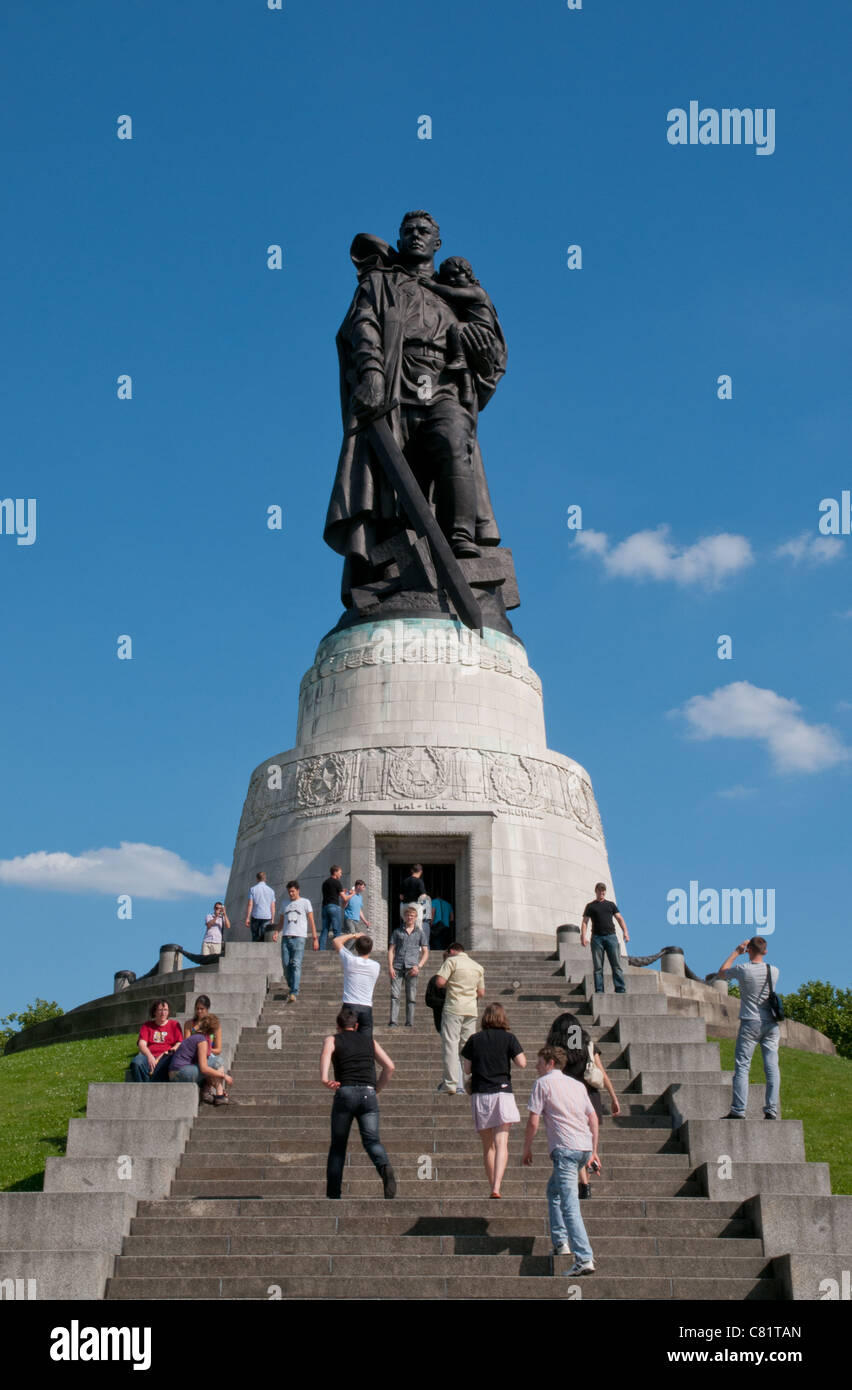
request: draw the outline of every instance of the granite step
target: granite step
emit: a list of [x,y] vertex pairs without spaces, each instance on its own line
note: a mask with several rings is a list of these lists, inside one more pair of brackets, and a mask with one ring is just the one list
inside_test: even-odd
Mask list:
[[779,1296],[774,1278],[709,1278],[658,1276],[593,1275],[576,1282],[563,1277],[482,1276],[475,1278],[452,1276],[401,1276],[369,1278],[368,1289],[353,1288],[352,1279],[327,1275],[319,1278],[227,1278],[214,1275],[171,1280],[156,1278],[115,1278],[109,1281],[106,1298],[111,1301],[154,1299],[192,1300],[237,1299],[267,1300],[271,1297],[302,1301],[442,1301],[550,1299],[592,1299],[711,1301],[774,1300]]

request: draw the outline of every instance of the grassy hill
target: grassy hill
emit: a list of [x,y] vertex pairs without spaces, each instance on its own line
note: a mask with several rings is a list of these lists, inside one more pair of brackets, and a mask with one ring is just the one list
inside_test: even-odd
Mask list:
[[[69,1119],[84,1115],[89,1082],[120,1082],[135,1048],[135,1037],[126,1034],[100,1039],[59,1043],[0,1058],[0,1190],[41,1190],[46,1157],[64,1154]],[[781,1048],[782,1112],[785,1117],[803,1120],[807,1158],[831,1164],[832,1192],[852,1194],[852,1060]],[[719,1039],[723,1068],[733,1068],[734,1040]],[[752,1065],[751,1082],[763,1082],[763,1068],[758,1050]]]
[[87,1091],[90,1082],[122,1081],[130,1058],[136,1050],[136,1036],[124,1034],[98,1039],[64,1042],[36,1048],[0,1058],[0,1190],[25,1191],[42,1189],[45,1159],[53,1155],[64,1155],[69,1119],[85,1115]]
[[[831,1189],[833,1193],[852,1194],[852,1060],[804,1052],[782,1046],[779,1051],[781,1078],[781,1112],[784,1119],[799,1119],[803,1122],[806,1156],[809,1161],[829,1162],[831,1170]],[[719,1042],[723,1069],[733,1070],[735,1041],[731,1039],[712,1039]],[[759,1047],[752,1061],[750,1082],[763,1085],[765,1078]]]

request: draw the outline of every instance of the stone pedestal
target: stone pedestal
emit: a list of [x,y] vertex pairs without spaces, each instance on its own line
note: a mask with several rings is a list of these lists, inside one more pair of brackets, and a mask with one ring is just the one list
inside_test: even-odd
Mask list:
[[452,863],[456,871],[456,935],[471,948],[555,950],[555,929],[566,921],[578,921],[598,879],[612,887],[600,819],[587,772],[572,760],[547,748],[540,683],[518,638],[487,628],[481,637],[451,618],[406,618],[356,624],[326,636],[301,684],[296,747],[266,759],[253,772],[238,834],[227,898],[228,913],[241,934],[248,892],[261,868],[280,897],[287,879],[297,878],[320,923],[320,885],[333,862],[343,864],[346,887],[360,876],[367,882],[365,912],[381,945],[388,939],[388,865],[399,860]]

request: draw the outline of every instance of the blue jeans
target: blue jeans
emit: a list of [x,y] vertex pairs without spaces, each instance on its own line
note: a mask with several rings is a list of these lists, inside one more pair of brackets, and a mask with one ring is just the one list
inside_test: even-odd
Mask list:
[[618,993],[626,992],[625,978],[622,971],[619,945],[616,932],[603,935],[592,935],[591,944],[594,975],[594,991],[600,993],[604,991],[603,963],[605,954],[611,966],[614,989]]
[[740,1022],[735,1049],[735,1069],[731,1110],[733,1114],[745,1116],[747,1107],[750,1066],[755,1047],[759,1044],[761,1048],[766,1079],[764,1114],[778,1116],[780,1089],[780,1073],[778,1061],[778,1052],[780,1029],[770,1014],[762,1012],[761,1022],[744,1020]]
[[591,1158],[591,1151],[575,1151],[562,1147],[552,1150],[553,1171],[547,1185],[550,1230],[554,1249],[568,1243],[575,1258],[585,1263],[594,1259],[580,1211],[578,1185],[578,1171]]
[[321,930],[319,944],[320,951],[333,949],[332,942],[334,938],[342,934],[342,907],[338,904],[323,904],[321,915]]
[[170,1073],[170,1080],[173,1079],[178,1082],[191,1082],[199,1085],[201,1079],[201,1075],[200,1068],[195,1064],[189,1064]]
[[149,1072],[148,1059],[141,1053],[137,1052],[132,1059],[129,1068],[131,1075],[129,1079],[135,1082],[168,1081],[169,1069],[173,1054],[167,1052],[160,1057],[153,1073]]
[[394,977],[390,983],[391,998],[390,1007],[390,1022],[396,1024],[398,1020],[400,998],[404,980],[406,1015],[405,1021],[407,1026],[413,1026],[418,981],[420,975],[413,975],[410,968],[394,966]]
[[388,1156],[379,1138],[379,1108],[374,1087],[361,1085],[341,1085],[335,1093],[331,1116],[331,1143],[327,1163],[327,1198],[340,1198],[343,1172],[349,1134],[353,1119],[357,1119],[363,1147],[379,1171],[388,1164]]
[[283,935],[281,939],[281,947],[282,967],[292,995],[298,995],[300,986],[303,959],[307,938]]

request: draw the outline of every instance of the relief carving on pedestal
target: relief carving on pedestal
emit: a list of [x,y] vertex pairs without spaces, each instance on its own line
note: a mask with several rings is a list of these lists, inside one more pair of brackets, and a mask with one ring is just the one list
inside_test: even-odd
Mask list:
[[289,763],[264,765],[252,779],[238,835],[247,834],[277,814],[297,810],[304,815],[334,815],[336,808],[392,801],[397,808],[451,810],[454,803],[489,806],[500,814],[527,818],[550,814],[568,818],[587,835],[603,840],[602,825],[591,786],[578,772],[547,760],[475,748],[411,746],[397,747],[372,747],[329,753]]
[[427,799],[444,794],[448,779],[448,760],[447,750],[423,747],[386,750],[390,755],[388,765],[388,780],[392,791],[398,795],[408,797],[414,800]]
[[299,804],[303,806],[320,806],[332,801],[339,801],[343,799],[347,781],[347,773],[352,755],[334,752],[309,759],[299,765],[297,776],[297,792]]
[[533,778],[524,758],[507,754],[490,754],[490,782],[496,796],[507,805],[529,809],[536,808],[541,800],[533,794]]

